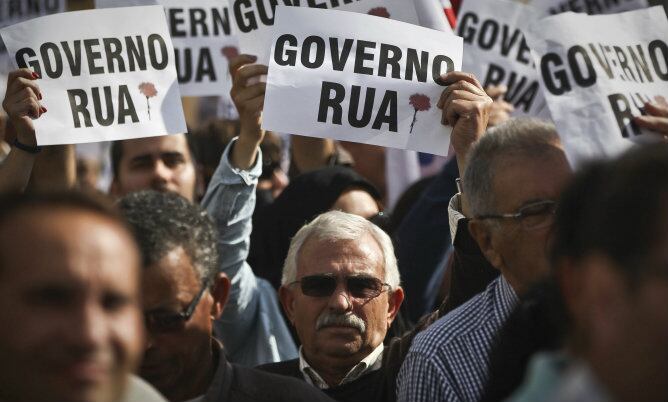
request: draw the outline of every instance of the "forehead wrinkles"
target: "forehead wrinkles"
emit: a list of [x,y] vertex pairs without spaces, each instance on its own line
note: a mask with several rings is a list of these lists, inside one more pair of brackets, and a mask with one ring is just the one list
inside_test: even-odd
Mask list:
[[309,238],[303,245],[299,253],[297,261],[297,275],[301,276],[305,274],[322,273],[328,273],[334,270],[338,271],[350,267],[350,272],[364,273],[382,276],[384,274],[382,252],[379,245],[371,235],[366,234],[355,240],[338,240],[334,241],[325,239]]

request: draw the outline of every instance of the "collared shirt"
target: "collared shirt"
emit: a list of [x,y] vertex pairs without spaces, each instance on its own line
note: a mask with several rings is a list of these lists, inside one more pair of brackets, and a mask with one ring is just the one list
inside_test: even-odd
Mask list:
[[297,357],[297,349],[281,312],[275,289],[265,280],[256,277],[251,268],[246,262],[250,246],[251,220],[255,205],[255,188],[262,169],[262,156],[260,150],[253,166],[248,170],[242,170],[232,167],[229,160],[229,153],[236,139],[227,146],[202,201],[202,205],[214,222],[218,231],[219,271],[225,273],[231,281],[230,296],[220,319],[215,322],[215,334],[224,343],[230,362],[252,367],[267,363],[293,359]]
[[498,332],[519,300],[510,284],[501,276],[488,285],[486,290],[440,319],[416,337],[400,370],[397,381],[398,402],[423,402],[445,401],[450,402],[479,400],[488,377],[489,363],[489,353]]
[[[382,364],[382,354],[385,346],[382,343],[348,372],[339,385],[342,385],[353,381],[361,377],[362,375],[380,368]],[[304,377],[305,381],[321,389],[328,389],[330,387],[315,370],[315,369],[311,367],[304,357],[302,347],[299,348],[299,368]]]

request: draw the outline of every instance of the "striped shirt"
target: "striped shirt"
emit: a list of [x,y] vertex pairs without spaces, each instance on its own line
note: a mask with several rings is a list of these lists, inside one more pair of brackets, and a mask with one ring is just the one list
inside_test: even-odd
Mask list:
[[397,393],[399,402],[433,402],[437,401],[458,402],[475,402],[481,398],[487,379],[489,367],[489,354],[498,332],[517,303],[518,299],[513,289],[503,276],[499,276],[481,293],[440,319],[416,337],[400,370],[397,380]]

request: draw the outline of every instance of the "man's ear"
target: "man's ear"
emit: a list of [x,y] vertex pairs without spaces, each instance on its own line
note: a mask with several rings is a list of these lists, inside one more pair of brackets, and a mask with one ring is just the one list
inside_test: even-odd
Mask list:
[[479,220],[473,219],[468,222],[469,231],[471,235],[476,241],[484,256],[497,270],[501,270],[503,265],[503,260],[501,256],[494,247],[494,244],[492,236],[492,229],[488,224]]
[[219,273],[215,276],[213,285],[211,289],[211,294],[213,298],[213,302],[211,310],[211,315],[214,319],[218,319],[221,315],[228,300],[231,286],[231,282],[225,273]]
[[294,318],[295,314],[294,309],[295,298],[293,293],[290,289],[285,286],[280,286],[278,294],[279,294],[279,298],[287,317],[294,326]]
[[399,311],[405,296],[402,287],[397,287],[397,288],[388,293],[388,302],[387,325],[388,330]]

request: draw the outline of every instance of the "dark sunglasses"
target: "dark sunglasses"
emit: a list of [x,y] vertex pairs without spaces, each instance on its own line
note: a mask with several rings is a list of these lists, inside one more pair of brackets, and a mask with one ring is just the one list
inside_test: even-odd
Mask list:
[[[381,294],[386,286],[389,288],[390,284],[384,283],[379,279],[369,276],[348,276],[343,278],[348,292],[351,297],[359,299],[371,299],[376,297]],[[337,276],[324,274],[319,275],[306,276],[299,280],[293,282],[288,285],[299,283],[303,294],[312,297],[330,297],[336,289],[339,281]]]
[[179,313],[157,312],[150,312],[144,313],[145,323],[146,327],[149,332],[156,333],[173,332],[182,329],[184,325],[191,317],[209,285],[208,281],[203,284],[203,285],[199,292],[185,310]]

